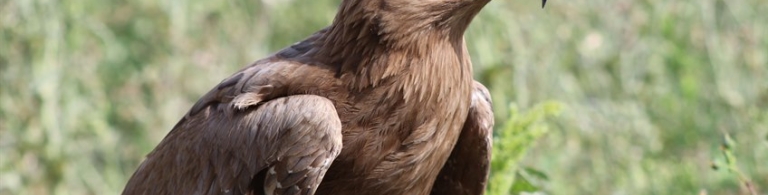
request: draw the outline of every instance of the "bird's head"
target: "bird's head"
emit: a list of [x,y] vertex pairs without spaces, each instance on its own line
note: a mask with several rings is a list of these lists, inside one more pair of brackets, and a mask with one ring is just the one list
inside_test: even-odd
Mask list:
[[[407,41],[409,37],[419,37],[427,33],[434,33],[461,37],[474,17],[490,0],[343,0],[334,22],[334,26],[338,28],[355,29],[360,34],[354,35],[360,37],[373,34],[385,42],[390,40]],[[542,7],[546,1],[542,0]],[[346,34],[355,32],[347,32]]]
[[[340,72],[356,71],[355,74],[374,75],[367,77],[362,77],[359,86],[365,86],[387,75],[399,71],[398,67],[406,67],[413,60],[428,56],[439,56],[429,60],[447,60],[440,55],[464,56],[465,52],[463,35],[472,20],[490,0],[342,0],[333,23],[320,34],[315,43],[324,48],[320,50],[314,50],[314,55],[321,57],[329,56],[326,63],[331,64],[342,63]],[[464,63],[465,59],[456,59]]]

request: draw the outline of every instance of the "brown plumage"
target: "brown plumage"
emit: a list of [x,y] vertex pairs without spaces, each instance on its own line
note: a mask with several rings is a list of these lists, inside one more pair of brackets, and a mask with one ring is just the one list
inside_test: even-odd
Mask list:
[[341,195],[372,194],[483,194],[489,171],[493,118],[487,89],[472,79],[472,67],[463,38],[464,32],[472,19],[489,0],[343,0],[333,24],[306,39],[246,67],[223,81],[201,98],[147,157],[128,182],[123,194],[337,194]]

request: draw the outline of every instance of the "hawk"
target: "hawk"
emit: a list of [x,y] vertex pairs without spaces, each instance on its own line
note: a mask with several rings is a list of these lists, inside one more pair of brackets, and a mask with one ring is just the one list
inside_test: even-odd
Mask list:
[[224,80],[200,98],[139,166],[126,185],[123,194],[253,194],[286,195],[294,194],[341,195],[374,194],[483,194],[489,173],[493,120],[490,95],[487,89],[472,78],[472,66],[463,37],[470,21],[490,0],[343,0],[332,24],[305,39],[245,67]]

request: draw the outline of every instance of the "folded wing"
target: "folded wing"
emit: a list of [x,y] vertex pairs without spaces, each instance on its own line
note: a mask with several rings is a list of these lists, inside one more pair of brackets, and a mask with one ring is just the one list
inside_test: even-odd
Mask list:
[[434,184],[431,195],[479,195],[484,193],[487,182],[490,169],[490,165],[492,144],[492,134],[494,122],[493,113],[491,107],[491,101],[489,92],[483,85],[475,81],[471,107],[465,123],[459,138],[449,158],[446,162]]
[[323,97],[311,95],[296,95],[280,97],[274,97],[274,87],[268,82],[256,82],[247,74],[239,73],[224,81],[198,101],[188,113],[147,157],[130,179],[122,194],[314,194],[326,171],[341,150],[341,123],[334,106],[331,101]]

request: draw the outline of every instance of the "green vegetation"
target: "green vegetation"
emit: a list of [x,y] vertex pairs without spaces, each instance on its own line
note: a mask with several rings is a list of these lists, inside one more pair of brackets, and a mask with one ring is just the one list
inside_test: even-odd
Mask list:
[[512,193],[517,194],[524,191],[533,192],[541,190],[537,186],[529,181],[531,176],[536,176],[532,179],[547,179],[547,175],[540,171],[530,168],[525,168],[521,169],[517,166],[520,160],[533,143],[546,134],[549,129],[545,124],[542,124],[544,117],[559,113],[561,108],[559,104],[551,102],[547,102],[536,106],[528,112],[520,113],[515,105],[512,105],[510,109],[511,116],[495,132],[494,146],[492,156],[492,174],[489,179],[488,194],[497,195]]
[[[690,1],[638,0],[588,0],[550,1],[544,10],[538,1],[495,0],[480,14],[468,31],[467,41],[475,66],[476,78],[491,88],[496,116],[496,147],[490,191],[494,195],[538,190],[549,194],[748,194],[747,182],[759,193],[768,193],[768,11],[766,0],[710,0]],[[138,164],[200,96],[229,74],[257,59],[301,39],[331,22],[339,0],[230,0],[226,1],[6,0],[0,2],[0,194],[118,194]],[[726,145],[722,135],[729,135]]]

